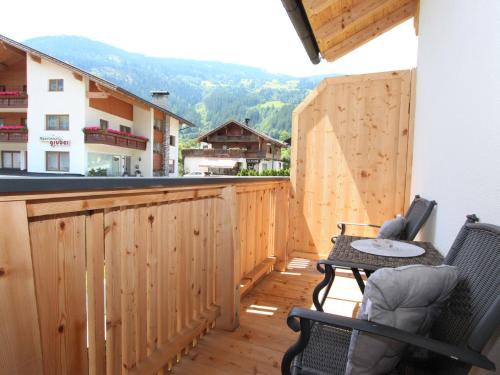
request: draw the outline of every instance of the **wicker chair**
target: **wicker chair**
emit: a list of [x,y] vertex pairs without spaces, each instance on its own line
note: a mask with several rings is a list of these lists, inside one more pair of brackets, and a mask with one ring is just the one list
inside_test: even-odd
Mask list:
[[[401,240],[413,241],[416,236],[431,214],[434,207],[437,203],[420,197],[419,195],[416,195],[406,214],[404,215],[407,220],[406,226],[401,236]],[[344,235],[348,226],[356,226],[380,228],[380,225],[355,223],[341,222],[336,225],[341,231],[340,235]],[[339,236],[332,236],[332,242],[335,243],[335,239]]]
[[394,374],[447,374],[460,375],[469,373],[472,365],[494,371],[496,365],[480,353],[500,323],[500,230],[498,226],[469,222],[463,226],[443,263],[459,267],[459,282],[455,288],[447,304],[434,324],[429,337],[421,336],[372,322],[344,317],[317,311],[294,307],[289,314],[287,322],[291,329],[300,333],[298,341],[288,349],[282,360],[282,374],[344,374],[352,329],[390,338],[428,351],[429,357],[420,361],[410,360],[411,356],[406,352]]

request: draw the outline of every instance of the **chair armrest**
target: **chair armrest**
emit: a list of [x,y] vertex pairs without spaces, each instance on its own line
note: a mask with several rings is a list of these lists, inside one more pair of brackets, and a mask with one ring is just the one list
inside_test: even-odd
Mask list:
[[347,225],[348,226],[352,226],[371,227],[380,228],[381,226],[379,225],[363,223],[342,222],[341,222],[340,222],[336,224],[338,225],[337,226],[341,231],[341,235],[344,235],[346,230]]
[[307,309],[294,307],[290,312],[287,319],[287,323],[291,329],[297,332],[300,328],[298,318],[302,324],[302,320],[319,322],[324,324],[346,329],[352,329],[370,333],[389,338],[431,351],[462,362],[489,370],[495,370],[495,364],[481,354],[472,350],[455,346],[444,342],[439,341],[384,325],[373,322],[345,317]]

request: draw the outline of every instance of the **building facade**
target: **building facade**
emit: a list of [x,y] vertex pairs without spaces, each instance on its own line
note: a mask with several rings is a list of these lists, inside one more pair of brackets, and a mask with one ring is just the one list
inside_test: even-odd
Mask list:
[[183,149],[184,174],[199,173],[221,175],[234,175],[243,169],[251,169],[261,173],[266,170],[278,170],[283,169],[283,163],[281,159],[281,149],[287,145],[260,132],[235,120],[231,120],[197,138],[201,148],[193,149]]
[[[95,176],[145,176],[178,175],[177,150],[179,131],[182,126],[194,126],[190,122],[158,105],[140,98],[123,89],[45,54],[0,36],[0,167],[4,170],[22,170],[30,172],[86,175]],[[166,136],[169,144],[167,158],[163,152]]]

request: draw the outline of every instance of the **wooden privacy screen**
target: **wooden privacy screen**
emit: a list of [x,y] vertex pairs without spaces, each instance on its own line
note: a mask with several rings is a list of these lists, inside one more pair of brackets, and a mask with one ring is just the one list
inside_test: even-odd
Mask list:
[[[40,194],[0,198],[0,270],[0,297],[2,301],[0,327],[0,347],[4,348],[0,357],[0,373],[18,374],[53,374],[158,374],[167,369],[205,333],[217,322],[218,327],[231,330],[238,326],[241,275],[255,279],[257,269],[269,264],[268,257],[285,256],[286,234],[277,233],[287,222],[277,223],[275,213],[287,214],[288,180],[262,184],[247,184],[112,191]],[[241,237],[239,227],[241,222],[246,222]]]
[[[412,122],[411,90],[414,74],[410,71],[391,72],[325,79],[293,112],[290,220],[289,251],[315,253],[327,253],[331,247],[330,237],[340,232],[335,225],[341,221],[378,224],[403,212],[408,200],[411,168]],[[373,231],[365,230],[350,233],[361,235],[374,235]]]

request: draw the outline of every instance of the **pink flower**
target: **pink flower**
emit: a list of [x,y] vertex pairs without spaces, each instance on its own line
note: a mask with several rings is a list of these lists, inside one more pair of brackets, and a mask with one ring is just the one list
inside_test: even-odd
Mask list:
[[148,141],[148,138],[142,136],[134,135],[134,134],[113,129],[101,129],[100,127],[94,126],[89,126],[91,127],[86,127],[82,130],[85,132],[90,131],[88,132],[101,131],[104,133],[109,133],[129,137]]
[[21,125],[3,125],[5,126],[0,126],[0,130],[18,130],[27,131],[27,128],[25,126]]
[[21,92],[17,91],[0,91],[0,95],[13,96],[20,96],[21,94]]

